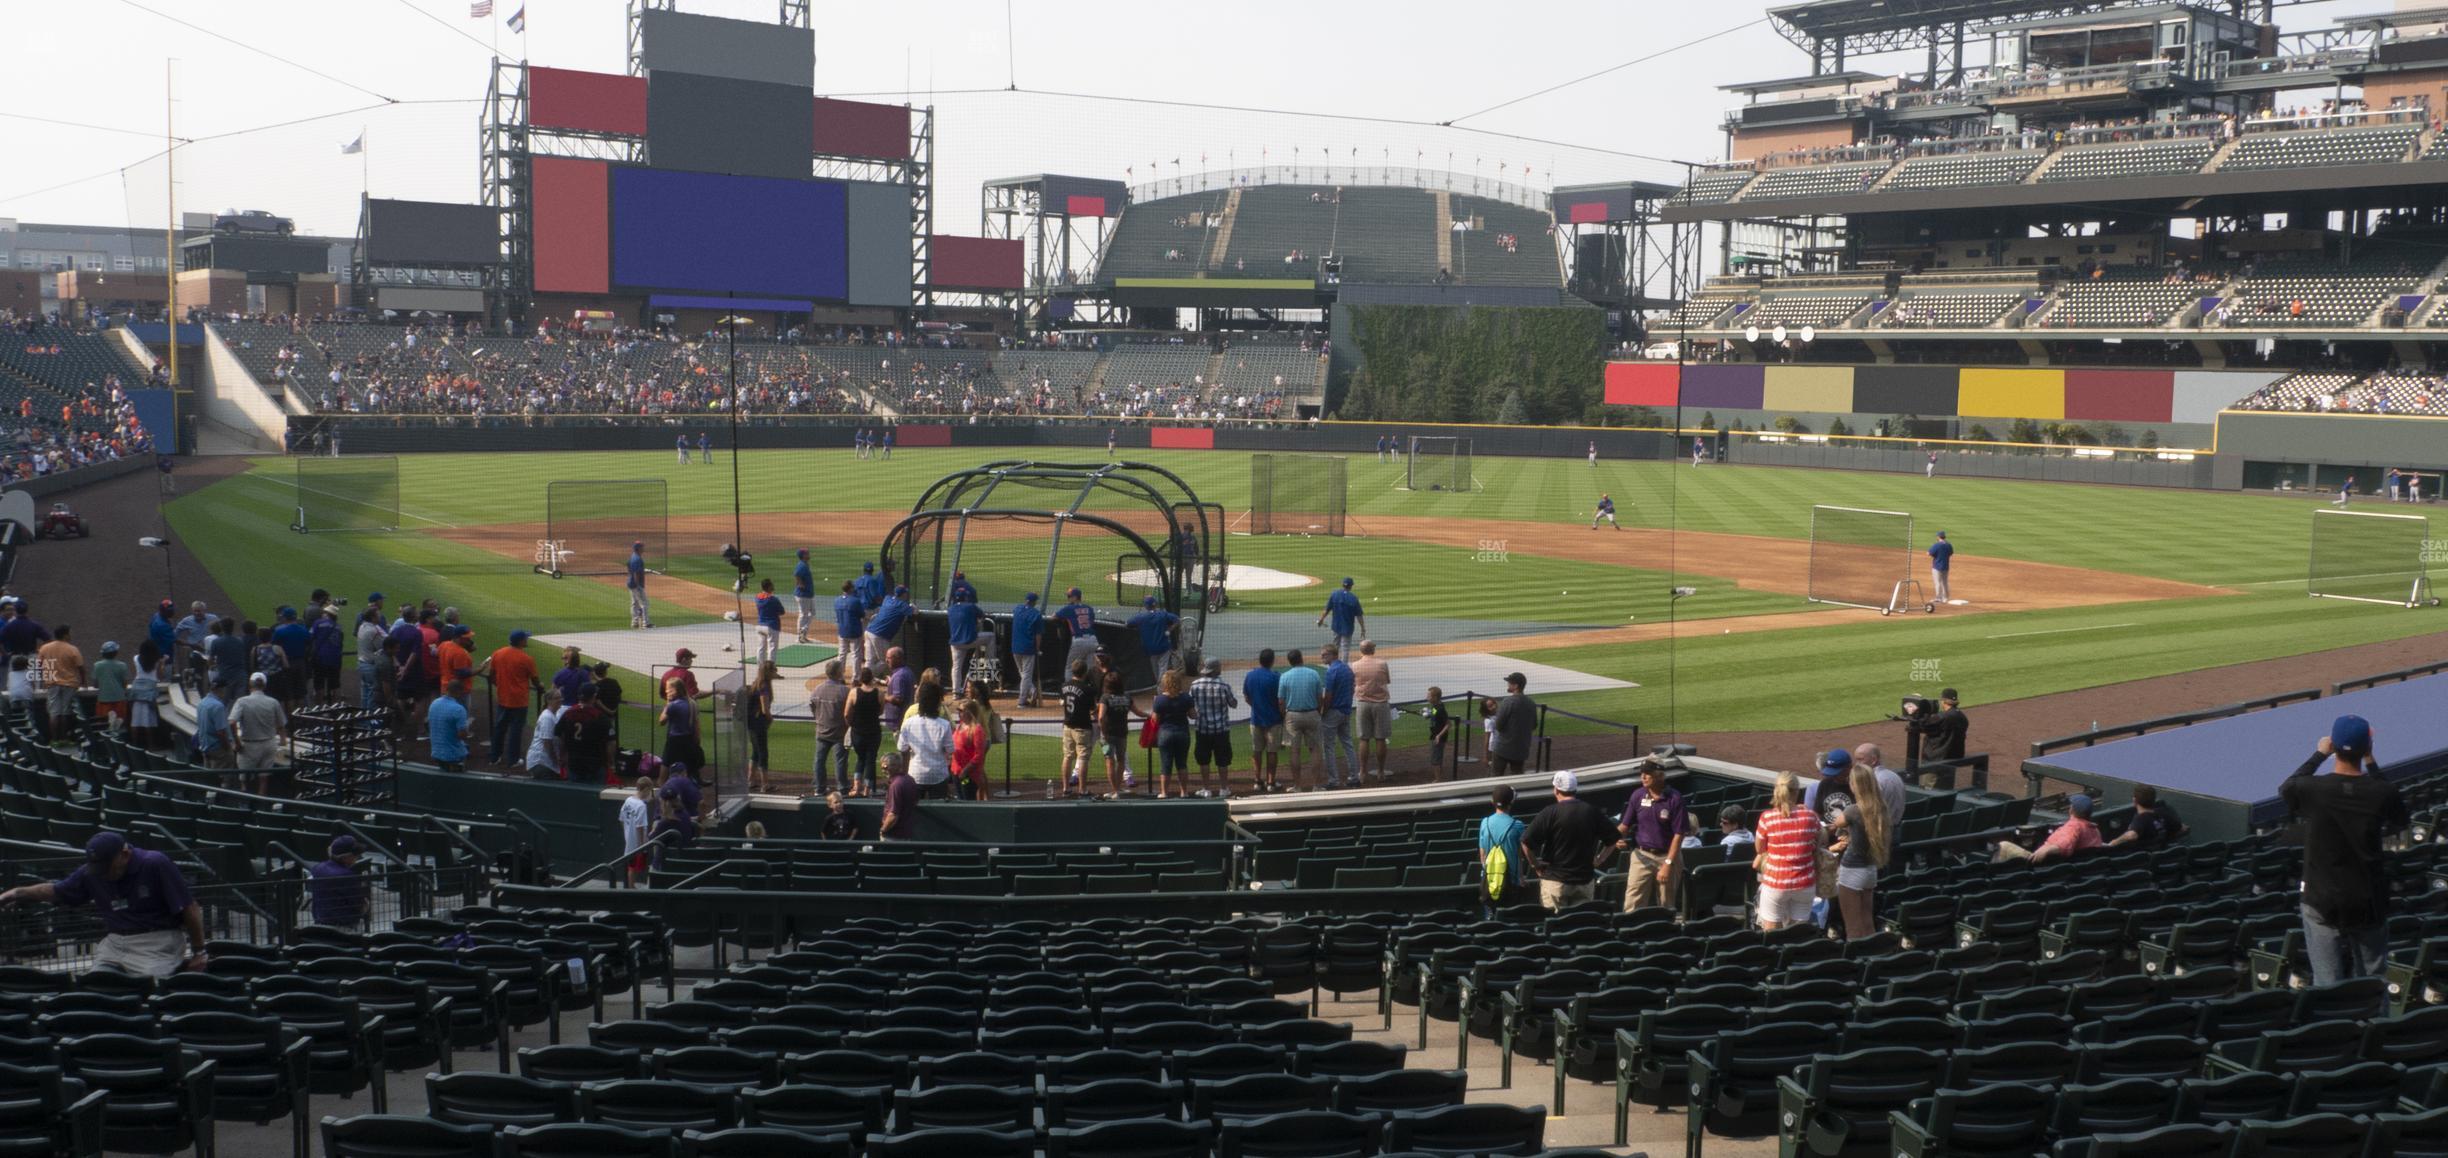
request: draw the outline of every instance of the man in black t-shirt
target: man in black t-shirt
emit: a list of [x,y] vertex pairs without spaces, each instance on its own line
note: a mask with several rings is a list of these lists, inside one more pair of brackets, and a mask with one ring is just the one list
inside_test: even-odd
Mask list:
[[604,782],[611,761],[612,719],[609,713],[597,703],[583,700],[563,710],[555,729],[556,736],[561,741],[569,781],[574,783],[597,784]]
[[2151,848],[2163,847],[2181,840],[2189,831],[2172,807],[2158,799],[2156,789],[2148,785],[2136,785],[2132,792],[2132,801],[2136,810],[2125,831],[2109,842],[2111,846],[2133,844]]
[[[2357,977],[2380,975],[2387,948],[2388,875],[2382,835],[2405,828],[2411,817],[2398,788],[2379,774],[2370,724],[2359,716],[2343,715],[2335,720],[2330,734],[2281,786],[2281,796],[2300,825],[2303,848],[2302,914],[2306,952],[2313,967],[2315,987]],[[2315,774],[2325,759],[2333,763],[2328,776]]]
[[1094,731],[1098,692],[1091,680],[1088,664],[1083,660],[1070,664],[1069,678],[1062,687],[1062,719],[1061,762],[1057,774],[1066,781],[1065,791],[1076,794],[1084,790],[1085,777],[1096,751]]
[[1570,771],[1557,771],[1550,780],[1556,801],[1538,813],[1522,837],[1522,850],[1540,879],[1540,902],[1550,912],[1558,911],[1593,898],[1597,859],[1602,849],[1610,849],[1617,835],[1613,822],[1597,808],[1577,797],[1577,777]]

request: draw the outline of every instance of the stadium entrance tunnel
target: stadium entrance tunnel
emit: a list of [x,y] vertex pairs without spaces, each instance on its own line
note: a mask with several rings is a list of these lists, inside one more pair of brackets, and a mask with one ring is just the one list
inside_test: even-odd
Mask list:
[[1017,686],[1009,636],[1011,608],[1033,593],[1046,613],[1038,644],[1040,682],[1058,686],[1071,637],[1056,613],[1073,587],[1093,610],[1096,639],[1133,690],[1154,687],[1160,674],[1128,621],[1148,601],[1180,618],[1171,657],[1178,664],[1195,665],[1201,656],[1209,607],[1230,587],[1224,513],[1220,505],[1201,502],[1180,477],[1156,465],[1134,462],[1062,463],[1006,459],[947,475],[930,485],[886,535],[879,555],[888,586],[906,586],[917,612],[901,642],[914,667],[949,667],[950,652],[945,614],[956,581],[974,589],[994,654],[984,665],[972,661],[973,674],[991,670],[1003,690]]

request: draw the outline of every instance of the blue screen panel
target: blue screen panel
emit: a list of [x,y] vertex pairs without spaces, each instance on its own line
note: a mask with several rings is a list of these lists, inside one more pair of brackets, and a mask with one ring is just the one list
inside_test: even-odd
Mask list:
[[839,301],[847,297],[846,197],[842,184],[631,167],[612,170],[612,281],[621,287],[802,297]]

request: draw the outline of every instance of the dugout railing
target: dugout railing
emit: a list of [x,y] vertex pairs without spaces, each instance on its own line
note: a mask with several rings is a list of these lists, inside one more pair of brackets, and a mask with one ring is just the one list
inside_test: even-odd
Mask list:
[[2438,661],[2337,682],[2330,686],[2329,694],[2333,696],[2386,684],[2400,682],[2448,671],[2448,661]]
[[[2280,693],[2264,697],[2033,741],[2029,746],[2026,759],[2035,759],[2057,751],[2093,746],[2104,741],[2125,739],[2167,729],[2232,717],[2260,710],[2316,700],[2323,697],[2324,689],[2313,687]],[[2041,794],[2040,781],[2064,778],[2027,769],[2022,769],[2028,795],[2036,797]]]

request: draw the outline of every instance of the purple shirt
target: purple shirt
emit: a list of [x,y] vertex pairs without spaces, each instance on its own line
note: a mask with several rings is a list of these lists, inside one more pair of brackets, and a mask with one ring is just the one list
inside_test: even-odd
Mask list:
[[91,905],[99,912],[106,934],[138,934],[181,928],[181,914],[193,902],[189,888],[170,859],[162,853],[130,846],[131,860],[126,873],[116,881],[107,879],[95,866],[82,867],[55,884],[55,900],[62,905]]
[[1673,851],[1681,835],[1690,831],[1682,793],[1670,788],[1652,798],[1645,786],[1631,792],[1618,825],[1628,830],[1635,848],[1661,854]]
[[897,731],[910,705],[914,703],[917,680],[917,673],[907,665],[894,670],[890,675],[887,686],[888,697],[883,706],[883,718],[885,726]]
[[702,797],[701,790],[693,778],[687,774],[675,773],[666,777],[658,793],[662,798],[676,801],[684,815],[693,818],[699,811]]
[[896,776],[888,783],[886,793],[886,811],[892,814],[895,822],[892,827],[880,831],[879,837],[899,839],[907,837],[915,828],[915,814],[918,804],[918,787],[914,779],[906,774]]

